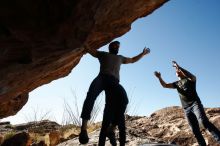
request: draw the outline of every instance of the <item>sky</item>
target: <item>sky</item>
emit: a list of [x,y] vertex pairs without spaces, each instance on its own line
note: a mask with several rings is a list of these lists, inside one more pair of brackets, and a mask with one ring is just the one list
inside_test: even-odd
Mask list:
[[[120,82],[127,92],[130,100],[128,111],[131,115],[149,116],[154,112],[160,109],[171,106],[181,106],[178,94],[175,89],[168,89],[162,88],[158,80],[154,75],[154,71],[160,71],[164,80],[169,83],[177,80],[174,69],[170,61],[175,60],[179,65],[193,73],[197,78],[197,91],[204,107],[220,107],[220,96],[218,92],[220,89],[220,69],[219,65],[220,61],[220,0],[174,0],[168,2],[148,16],[137,20],[132,25],[131,30],[122,36],[115,39],[121,42],[120,47],[119,54],[128,57],[132,57],[140,53],[145,46],[151,48],[151,53],[146,56],[134,64],[126,64],[121,66],[120,77]],[[13,124],[24,123],[33,120],[42,118],[45,114],[52,120],[61,123],[63,115],[65,100],[76,112],[74,101],[77,101],[80,111],[91,81],[97,76],[99,69],[99,63],[97,59],[86,53],[82,58],[80,62],[72,71],[69,75],[37,88],[30,93],[28,102],[16,115],[1,120],[4,121],[9,121]],[[104,103],[104,93],[97,98],[101,103],[101,109],[97,120],[101,120]],[[98,49],[102,51],[108,51],[108,45]]]

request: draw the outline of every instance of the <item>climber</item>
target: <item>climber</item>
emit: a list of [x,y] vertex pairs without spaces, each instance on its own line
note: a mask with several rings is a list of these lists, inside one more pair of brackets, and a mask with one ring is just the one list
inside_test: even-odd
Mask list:
[[[111,105],[114,100],[110,100],[110,96],[113,91],[117,91],[117,95],[113,95],[116,96],[121,95],[120,99],[123,99],[122,102],[123,105],[120,110],[121,111],[120,115],[122,120],[120,122],[124,124],[124,112],[128,103],[127,95],[126,92],[119,82],[119,73],[121,64],[125,64],[137,62],[140,59],[147,54],[150,53],[150,49],[145,47],[143,50],[143,52],[136,56],[131,58],[125,57],[121,55],[117,55],[119,50],[120,45],[120,41],[114,41],[109,44],[109,52],[106,52],[94,50],[89,48],[90,47],[85,47],[85,48],[91,55],[99,60],[100,64],[100,71],[98,75],[92,82],[87,93],[87,96],[84,102],[81,115],[82,121],[81,131],[79,135],[79,142],[82,144],[86,144],[89,140],[87,132],[87,124],[89,120],[91,117],[91,112],[93,108],[95,100],[102,91],[106,91],[106,98],[108,98],[108,104],[106,101],[105,113],[103,117],[104,122],[105,121],[108,111],[109,105]],[[125,137],[125,126],[119,126],[124,128],[121,132],[121,137]],[[119,123],[115,123],[115,124],[111,122],[112,126],[114,127]],[[109,128],[112,129],[116,129],[114,128]]]
[[206,146],[206,143],[203,137],[199,128],[201,128],[198,126],[201,126],[208,130],[219,144],[220,144],[220,131],[210,122],[209,121],[206,115],[202,104],[196,90],[196,77],[192,74],[178,65],[174,60],[173,63],[173,67],[175,67],[176,71],[176,76],[177,76],[179,80],[173,83],[166,83],[162,78],[160,72],[155,71],[155,75],[159,80],[161,85],[165,88],[174,88],[178,91],[185,115],[190,127],[191,127],[192,131],[200,146]]

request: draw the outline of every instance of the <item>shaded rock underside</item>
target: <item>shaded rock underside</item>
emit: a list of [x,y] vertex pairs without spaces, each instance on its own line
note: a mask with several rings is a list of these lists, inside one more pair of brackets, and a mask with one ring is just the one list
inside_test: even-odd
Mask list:
[[28,100],[28,93],[34,89],[42,85],[50,82],[54,80],[68,75],[71,71],[78,63],[85,52],[83,46],[87,46],[93,49],[97,49],[105,44],[129,31],[132,23],[137,19],[148,15],[165,3],[168,0],[119,0],[115,1],[109,0],[55,0],[51,1],[47,0],[10,0],[6,1],[0,1],[0,87],[0,118],[16,114]]

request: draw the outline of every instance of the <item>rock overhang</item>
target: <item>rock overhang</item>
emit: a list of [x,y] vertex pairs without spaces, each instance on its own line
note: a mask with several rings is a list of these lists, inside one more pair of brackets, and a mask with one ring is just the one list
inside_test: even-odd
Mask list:
[[115,38],[121,36],[130,30],[132,22],[139,18],[144,17],[148,15],[169,0],[120,0],[116,1],[108,0],[65,0],[61,1],[57,0],[50,1],[38,0],[14,0],[12,1],[1,1],[0,4],[0,65],[0,118],[16,114],[28,100],[28,93],[38,87],[59,78],[67,76],[71,71],[79,62],[81,58],[86,52],[83,47],[85,45],[93,49],[97,49],[106,44]]

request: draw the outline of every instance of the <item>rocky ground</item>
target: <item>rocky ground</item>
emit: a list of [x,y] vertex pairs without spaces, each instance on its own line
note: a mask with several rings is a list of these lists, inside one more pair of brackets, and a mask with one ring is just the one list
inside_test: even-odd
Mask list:
[[[197,146],[196,141],[192,134],[184,117],[183,110],[179,107],[168,107],[170,108],[165,108],[155,112],[149,117],[127,116],[126,125],[127,123],[127,146],[144,145],[149,145],[153,143],[164,143],[169,144],[174,143],[181,146]],[[220,130],[220,108],[207,108],[206,111],[207,115],[212,123],[214,123]],[[220,146],[220,145],[215,142],[208,133],[207,131],[203,130],[202,132],[209,146]],[[98,140],[99,130],[90,133],[91,140],[88,146],[96,145]],[[74,146],[79,145],[77,137],[73,139],[60,144],[59,146],[67,146],[65,145]],[[109,141],[107,141],[106,145],[109,145]]]
[[[196,141],[191,132],[185,119],[181,107],[168,107],[154,112],[150,117],[126,116],[127,134],[127,146],[149,146],[153,143],[164,143],[169,144],[174,143],[180,146],[197,146]],[[0,125],[0,129],[1,135],[5,135],[10,131],[27,131],[31,136],[33,141],[37,142],[38,137],[38,142],[44,140],[47,145],[51,144],[61,146],[75,146],[80,145],[78,141],[79,127],[69,125],[63,127],[54,122],[48,121],[42,121],[39,123],[30,123],[21,125],[11,126],[9,124],[5,124]],[[207,108],[206,111],[208,117],[212,123],[214,123],[220,130],[220,108]],[[91,126],[89,137],[90,137],[90,141],[86,146],[93,146],[97,145],[98,138],[100,127],[100,122]],[[211,146],[220,146],[220,145],[215,142],[207,131],[202,130],[202,132],[208,145]],[[108,139],[105,146],[110,146]],[[116,135],[118,136],[118,132]]]

